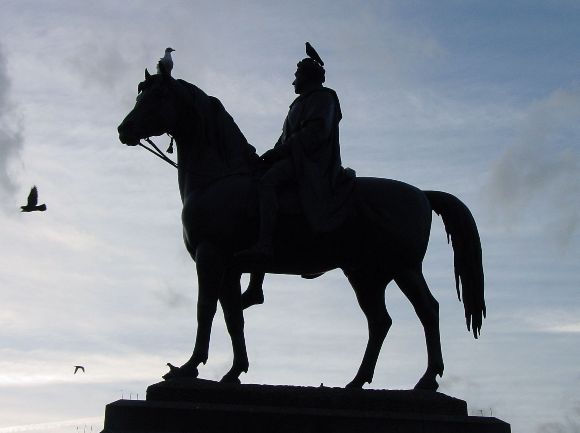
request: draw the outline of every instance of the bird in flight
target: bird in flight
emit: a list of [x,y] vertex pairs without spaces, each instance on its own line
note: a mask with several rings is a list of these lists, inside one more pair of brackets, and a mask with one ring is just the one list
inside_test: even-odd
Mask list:
[[171,72],[173,68],[173,61],[171,56],[171,52],[175,51],[175,50],[169,47],[167,48],[166,48],[164,56],[160,59],[157,65],[157,72],[161,74],[171,75]]
[[47,209],[46,204],[38,205],[38,191],[36,186],[33,186],[28,196],[27,203],[25,206],[21,206],[21,212],[44,211]]
[[85,368],[82,366],[77,366],[79,365],[73,367],[75,368],[73,375],[74,374],[75,374],[80,370],[82,370],[83,374],[85,372]]

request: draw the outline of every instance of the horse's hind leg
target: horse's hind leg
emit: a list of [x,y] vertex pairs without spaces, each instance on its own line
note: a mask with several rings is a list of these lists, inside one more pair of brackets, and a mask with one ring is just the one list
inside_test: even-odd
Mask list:
[[241,273],[238,272],[228,271],[224,277],[224,281],[219,294],[219,300],[223,311],[226,324],[232,343],[234,357],[232,366],[228,373],[220,380],[223,382],[230,382],[239,383],[239,375],[243,372],[247,372],[249,364],[246,349],[244,331],[244,323],[241,292],[240,283]]
[[392,321],[386,309],[385,302],[385,289],[391,278],[373,271],[363,270],[354,272],[345,273],[355,292],[358,302],[366,317],[368,325],[368,340],[362,362],[355,377],[347,386],[353,388],[361,388],[365,382],[371,383],[372,381],[377,361],[383,342],[392,323]]
[[432,295],[425,280],[420,268],[406,270],[402,272],[395,277],[395,281],[401,290],[412,304],[418,317],[423,325],[426,341],[428,360],[428,365],[426,371],[415,387],[415,389],[433,390],[437,390],[439,385],[436,380],[437,375],[442,376],[444,368],[440,342],[439,319],[439,305],[436,299]]

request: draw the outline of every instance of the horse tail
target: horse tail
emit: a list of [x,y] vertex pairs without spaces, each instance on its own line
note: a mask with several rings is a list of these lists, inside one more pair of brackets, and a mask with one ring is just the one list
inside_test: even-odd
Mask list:
[[[486,315],[486,309],[484,295],[484,276],[483,272],[481,242],[475,221],[468,207],[453,195],[438,191],[425,191],[433,211],[441,216],[446,230],[448,242],[451,241],[454,254],[454,268],[456,288],[459,300],[463,299],[467,329],[473,331],[473,335],[477,339],[481,329],[483,319]],[[460,284],[462,289],[460,294]]]

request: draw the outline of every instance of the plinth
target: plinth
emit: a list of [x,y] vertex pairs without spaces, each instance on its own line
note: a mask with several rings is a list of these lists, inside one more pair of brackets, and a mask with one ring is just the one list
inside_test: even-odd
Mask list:
[[389,390],[357,390],[338,388],[259,385],[233,385],[198,379],[165,381],[148,387],[146,400],[120,400],[106,405],[104,433],[315,433],[510,433],[510,425],[496,418],[468,416],[466,402],[440,393],[423,391]]

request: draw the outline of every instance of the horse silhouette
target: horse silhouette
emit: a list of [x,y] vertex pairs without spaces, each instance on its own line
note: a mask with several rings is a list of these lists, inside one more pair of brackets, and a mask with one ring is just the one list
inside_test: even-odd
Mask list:
[[208,95],[194,85],[166,74],[151,75],[146,71],[135,106],[118,128],[120,142],[132,146],[139,144],[141,139],[168,133],[176,140],[179,190],[183,204],[182,219],[185,245],[196,264],[198,281],[197,330],[193,352],[189,360],[180,367],[171,366],[164,379],[197,377],[199,364],[207,362],[211,328],[218,300],[222,307],[234,354],[232,366],[221,380],[225,382],[239,382],[239,375],[248,370],[240,280],[242,273],[259,272],[301,275],[316,275],[338,268],[343,271],[355,292],[357,300],[368,322],[368,341],[359,370],[347,386],[359,388],[372,380],[380,350],[392,322],[385,305],[384,295],[387,284],[394,280],[412,304],[424,329],[427,349],[427,369],[414,388],[432,390],[439,388],[436,378],[444,369],[440,340],[438,303],[431,293],[422,273],[422,264],[427,248],[433,211],[441,216],[453,247],[456,289],[463,302],[467,327],[477,339],[485,316],[484,281],[479,234],[472,213],[459,199],[445,192],[422,191],[411,185],[395,180],[365,177],[357,178],[354,194],[354,211],[342,227],[330,233],[313,234],[301,215],[281,215],[276,232],[273,258],[259,265],[236,262],[235,253],[251,245],[257,237],[258,224],[255,174],[260,164],[258,156],[218,99]]

